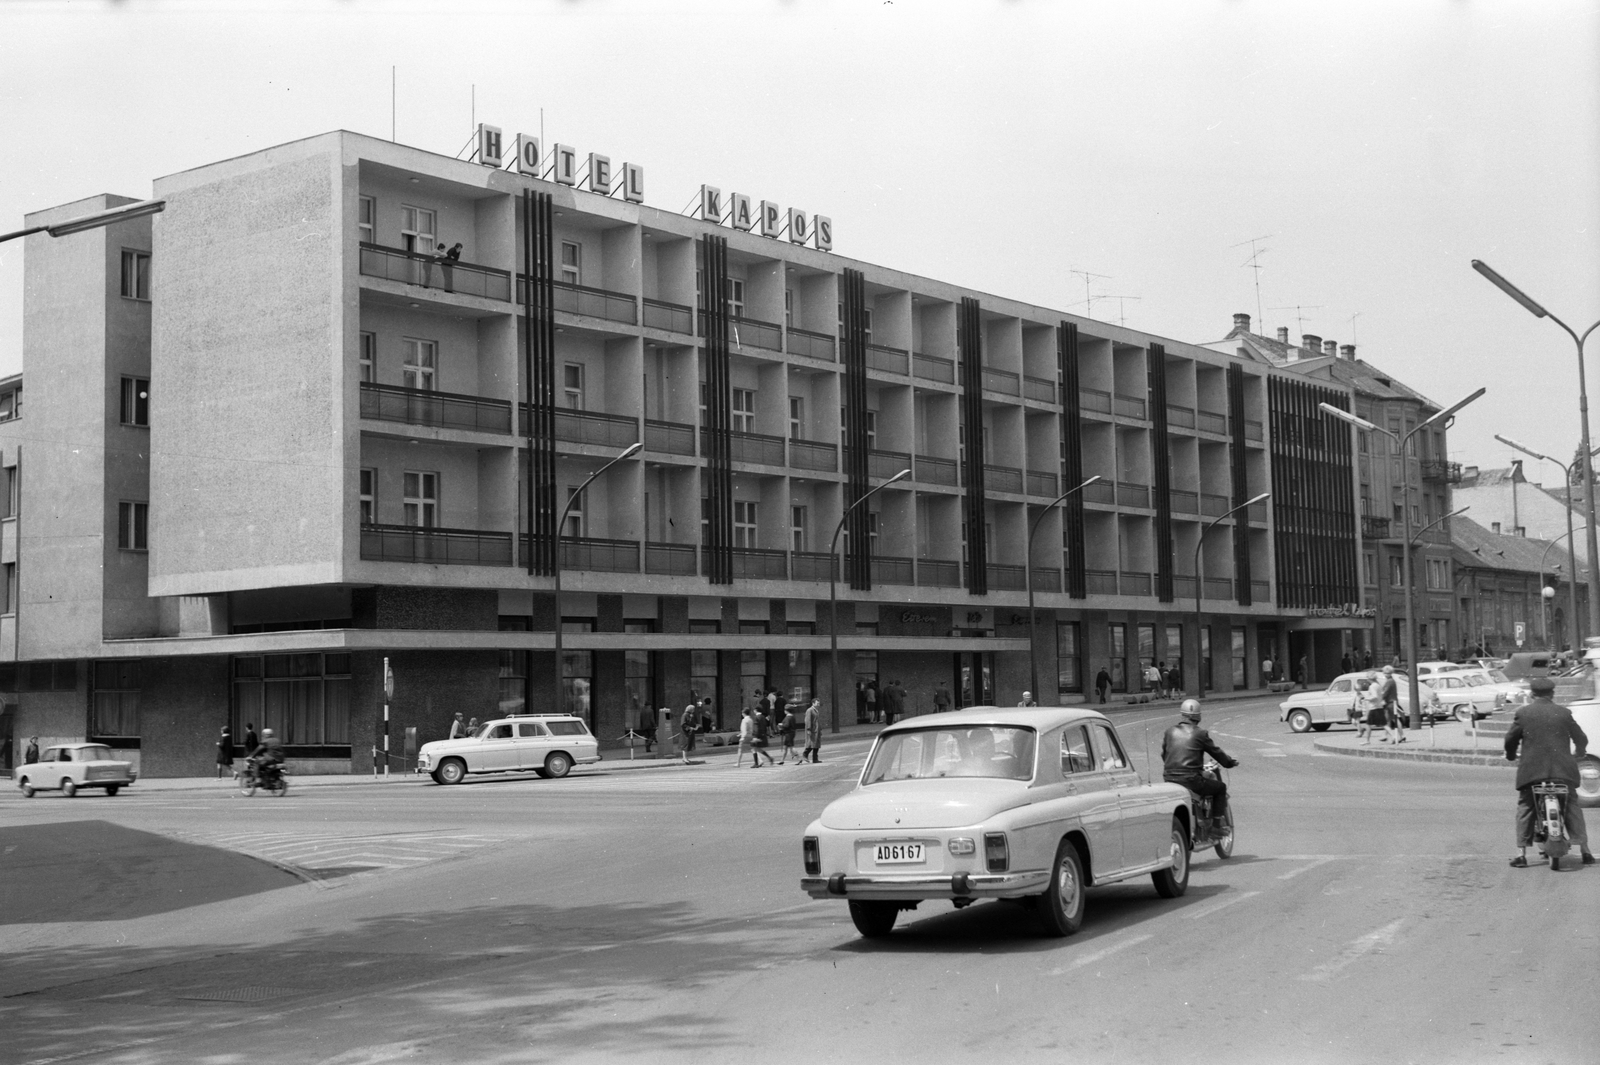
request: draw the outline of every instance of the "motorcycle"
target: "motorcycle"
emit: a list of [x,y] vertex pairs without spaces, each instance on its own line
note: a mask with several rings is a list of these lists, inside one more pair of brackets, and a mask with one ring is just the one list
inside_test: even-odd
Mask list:
[[[1192,823],[1194,827],[1190,842],[1190,851],[1198,851],[1207,847],[1213,847],[1219,859],[1231,858],[1234,848],[1234,829],[1233,806],[1231,800],[1221,817],[1212,817],[1213,797],[1191,792]],[[1208,756],[1204,760],[1203,775],[1212,780],[1221,780],[1221,765]]]
[[253,796],[257,789],[261,788],[278,797],[286,796],[288,788],[288,766],[281,764],[275,766],[263,768],[254,758],[246,760],[238,775],[238,784],[240,792],[246,796]]
[[1532,785],[1536,819],[1535,823],[1534,842],[1547,858],[1552,872],[1558,871],[1560,859],[1569,851],[1571,844],[1565,829],[1564,818],[1566,805],[1570,798],[1567,784],[1559,781],[1539,781]]

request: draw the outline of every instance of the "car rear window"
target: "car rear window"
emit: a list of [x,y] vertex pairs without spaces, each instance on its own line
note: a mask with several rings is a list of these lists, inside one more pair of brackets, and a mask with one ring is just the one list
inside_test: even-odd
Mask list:
[[1031,728],[979,725],[968,727],[946,727],[891,733],[883,737],[874,751],[863,777],[864,784],[899,780],[953,777],[974,777],[1027,780],[1033,776],[1036,735]]
[[544,723],[553,735],[586,735],[588,731],[584,723],[577,720],[568,720],[566,721],[551,721]]

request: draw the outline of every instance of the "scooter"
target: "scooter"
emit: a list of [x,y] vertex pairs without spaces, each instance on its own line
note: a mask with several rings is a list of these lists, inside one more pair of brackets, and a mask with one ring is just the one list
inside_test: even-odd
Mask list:
[[1564,818],[1566,805],[1570,798],[1568,785],[1560,781],[1539,781],[1532,785],[1536,819],[1534,835],[1534,842],[1547,858],[1552,872],[1558,871],[1560,859],[1570,850],[1571,844],[1565,829]]
[[[1234,827],[1233,808],[1231,800],[1221,817],[1214,817],[1210,814],[1214,798],[1192,792],[1192,822],[1194,826],[1190,842],[1190,851],[1198,851],[1206,847],[1214,847],[1217,858],[1224,859],[1231,857],[1234,849]],[[1204,760],[1203,775],[1210,779],[1221,781],[1222,767],[1208,755]]]
[[246,796],[252,796],[259,787],[278,797],[286,796],[288,788],[288,770],[286,765],[280,764],[270,770],[264,771],[254,758],[245,761],[237,777],[240,792]]

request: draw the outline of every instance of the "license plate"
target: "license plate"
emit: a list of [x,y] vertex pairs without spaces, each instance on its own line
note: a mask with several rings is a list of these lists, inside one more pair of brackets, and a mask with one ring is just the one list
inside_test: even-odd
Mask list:
[[874,848],[874,863],[878,865],[893,864],[919,864],[925,861],[925,852],[923,843],[897,843],[893,844],[877,844]]

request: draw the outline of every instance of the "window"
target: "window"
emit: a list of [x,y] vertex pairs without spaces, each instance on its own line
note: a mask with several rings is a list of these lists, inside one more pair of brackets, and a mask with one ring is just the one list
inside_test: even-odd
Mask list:
[[727,299],[729,317],[735,319],[742,319],[745,305],[745,284],[743,280],[735,278],[725,278],[725,291]]
[[232,726],[235,737],[243,737],[246,725],[253,724],[260,730],[271,727],[283,744],[294,746],[348,746],[350,742],[351,654],[317,652],[238,657],[234,659],[233,708]]
[[1113,690],[1119,692],[1127,692],[1127,642],[1126,623],[1110,623],[1109,629],[1110,641],[1110,672]]
[[1181,625],[1171,624],[1166,627],[1164,655],[1164,660],[1168,668],[1176,671],[1181,679],[1184,655],[1183,636],[1183,629]]
[[[562,706],[559,712],[579,717],[592,727],[590,717],[591,699],[594,677],[594,658],[592,650],[572,650],[564,648],[562,654]],[[573,623],[563,620],[564,629]]]
[[584,536],[584,518],[582,497],[577,493],[578,486],[568,485],[566,493],[567,520],[561,531],[563,538],[576,539]]
[[[1235,690],[1245,688],[1246,666],[1246,629],[1242,627],[1232,627],[1231,632],[1230,650],[1232,671],[1232,685]],[[1304,678],[1308,683],[1310,678]]]
[[402,343],[404,356],[403,383],[405,387],[419,390],[430,391],[436,390],[437,342],[416,338],[403,338]]
[[[864,342],[868,344],[872,343],[872,308],[863,308]],[[841,301],[837,305],[838,310],[839,334],[843,338],[845,325]]]
[[1136,654],[1138,667],[1141,671],[1155,663],[1155,626],[1151,624],[1140,624],[1136,626],[1137,643]]
[[[628,715],[626,719],[630,726],[644,717],[650,715],[656,705],[655,676],[656,653],[648,650],[627,650],[625,654],[624,680],[628,699]],[[655,631],[655,621],[648,620],[624,621],[624,631],[630,633],[649,633]]]
[[1207,689],[1214,689],[1213,676],[1214,678],[1211,643],[1211,631],[1209,626],[1202,626],[1200,630],[1200,645],[1201,667],[1204,680],[1204,684]]
[[435,211],[402,204],[401,246],[404,250],[420,255],[433,255],[436,245]]
[[1376,554],[1367,551],[1363,556],[1363,572],[1364,584],[1368,586],[1377,586],[1377,573]]
[[405,471],[403,476],[404,499],[403,504],[404,524],[413,527],[430,528],[437,525],[438,488],[438,476],[437,472]]
[[375,383],[376,337],[374,333],[363,331],[360,335],[359,366],[359,379],[361,383]]
[[794,290],[785,288],[785,321],[784,323],[786,328],[793,328]]
[[1403,587],[1404,583],[1403,577],[1404,573],[1402,559],[1397,556],[1391,556],[1389,560],[1390,562],[1390,583],[1392,587]]
[[1111,728],[1102,723],[1094,723],[1089,728],[1095,756],[1101,768],[1107,770],[1117,770],[1129,768],[1130,764],[1118,738]]
[[[522,650],[500,650],[499,655],[498,682],[499,696],[499,714],[504,715],[523,713],[527,700],[527,684],[529,652]],[[529,617],[501,615],[498,620],[500,631],[529,631],[531,626]]]
[[790,439],[795,440],[806,440],[805,429],[804,406],[804,398],[799,396],[790,396],[788,401],[789,405],[789,419]]
[[92,684],[90,734],[92,738],[137,738],[140,734],[139,705],[141,663],[137,660],[95,662],[91,676]]
[[807,506],[791,506],[791,547],[793,551],[800,552],[806,551],[807,510]]
[[123,249],[121,256],[121,295],[125,298],[147,301],[150,299],[150,253]]
[[1066,775],[1093,771],[1094,765],[1086,729],[1083,725],[1074,725],[1064,729],[1061,735],[1061,772]]
[[375,243],[375,219],[376,209],[375,198],[370,196],[360,196],[358,212],[358,231],[360,241],[367,243]]
[[732,402],[732,431],[750,433],[755,432],[755,390],[735,388],[731,390]]
[[561,247],[560,272],[560,281],[566,284],[575,285],[581,285],[582,269],[581,257],[582,251],[581,243],[563,241]]
[[752,501],[734,500],[733,505],[733,529],[734,537],[733,546],[737,548],[756,548],[758,502]]
[[1448,590],[1450,586],[1448,560],[1437,558],[1427,559],[1428,579],[1428,588],[1432,590]]
[[1075,622],[1057,622],[1057,691],[1063,695],[1080,692],[1084,689],[1080,663],[1079,625]]
[[[788,650],[788,680],[789,684],[788,701],[793,704],[807,705],[814,695],[814,656],[811,650]],[[814,635],[815,622],[790,622],[787,627],[789,635]]]
[[876,449],[876,421],[877,411],[869,409],[864,412],[866,444],[869,451]]
[[585,410],[584,373],[584,364],[568,362],[564,365],[563,374],[564,404],[568,410]]
[[148,518],[148,502],[119,502],[119,518],[118,545],[120,549],[142,551],[148,550],[147,534]]
[[20,504],[20,471],[18,466],[13,465],[3,468],[3,483],[0,483],[0,518],[12,518],[19,516]]
[[372,524],[376,522],[376,486],[377,470],[373,468],[361,468],[359,472],[359,500],[360,520],[362,524]]
[[120,422],[125,425],[149,427],[149,383],[147,379],[131,377],[121,377],[121,395]]
[[15,563],[6,563],[0,569],[0,614],[12,614],[16,613],[17,568]]
[[0,391],[0,422],[20,417],[21,384]]

